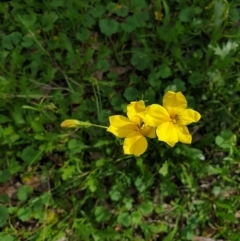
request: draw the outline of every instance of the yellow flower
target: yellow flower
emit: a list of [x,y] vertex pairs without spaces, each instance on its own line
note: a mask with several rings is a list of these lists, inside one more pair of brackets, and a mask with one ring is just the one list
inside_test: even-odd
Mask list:
[[123,146],[124,152],[126,154],[132,154],[136,156],[139,156],[146,151],[148,145],[147,141],[145,137],[155,138],[155,128],[147,126],[143,123],[143,119],[145,115],[145,109],[146,111],[145,105],[143,100],[135,102],[131,102],[127,107],[127,114],[128,118],[124,116],[120,115],[109,116],[110,125],[107,130],[116,136],[121,138],[125,138]]
[[157,104],[153,104],[148,107],[144,120],[145,123],[150,126],[157,127],[156,132],[159,140],[165,142],[169,145],[173,147],[178,141],[183,143],[190,144],[192,140],[192,137],[188,130],[187,125],[193,122],[196,122],[200,120],[201,116],[198,112],[191,109],[186,109],[187,105],[187,101],[183,94],[180,92],[175,93],[169,90],[163,97],[163,106]]
[[163,13],[162,13],[159,11],[154,11],[155,20],[160,21],[163,19]]

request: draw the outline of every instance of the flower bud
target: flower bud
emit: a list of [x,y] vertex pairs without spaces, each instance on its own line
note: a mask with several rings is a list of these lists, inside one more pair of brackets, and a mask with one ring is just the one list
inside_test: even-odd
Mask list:
[[67,120],[66,120],[61,123],[61,127],[66,128],[75,128],[80,126],[81,124],[82,123],[78,120],[74,119],[69,119]]

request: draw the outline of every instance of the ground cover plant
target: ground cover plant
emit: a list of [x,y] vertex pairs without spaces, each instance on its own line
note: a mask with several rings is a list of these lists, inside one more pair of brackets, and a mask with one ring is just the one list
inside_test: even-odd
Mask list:
[[[0,240],[7,241],[93,241],[131,240],[138,241],[187,241],[240,240],[240,197],[239,193],[240,173],[239,131],[240,113],[240,74],[239,70],[240,56],[240,1],[214,0],[183,0],[130,0],[111,1],[107,0],[66,0],[13,0],[0,2],[0,40],[0,150]],[[123,149],[124,139],[115,137],[116,129],[112,129],[112,134],[100,125],[110,128],[110,117],[117,115],[127,116],[127,106],[132,102],[144,101],[146,106],[161,105],[165,94],[180,92],[186,97],[188,107],[200,113],[201,117],[188,127],[192,137],[191,144],[166,142],[159,130],[160,139],[147,137],[148,149],[128,155],[129,149]],[[80,121],[81,125],[76,128],[64,128],[63,122],[70,119]],[[99,126],[89,126],[89,122]]]

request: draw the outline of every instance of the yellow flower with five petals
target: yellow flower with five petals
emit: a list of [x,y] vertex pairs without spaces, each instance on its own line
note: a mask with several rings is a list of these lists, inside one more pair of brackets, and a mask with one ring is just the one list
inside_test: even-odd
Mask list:
[[181,92],[176,92],[168,91],[163,98],[163,106],[157,104],[153,104],[148,107],[145,116],[144,121],[148,126],[157,127],[156,132],[158,140],[166,142],[169,145],[173,147],[177,142],[180,142],[188,144],[192,143],[192,137],[188,130],[187,125],[193,122],[196,122],[200,120],[201,116],[197,111],[190,109],[186,109],[187,105],[187,100]]
[[147,148],[148,144],[146,137],[155,138],[155,127],[150,127],[143,123],[143,119],[145,116],[145,112],[146,110],[144,101],[140,101],[132,102],[127,106],[127,114],[128,118],[124,116],[120,115],[109,116],[110,125],[107,130],[116,136],[121,138],[125,138],[123,144],[124,154],[132,154],[136,156],[139,156],[145,152]]

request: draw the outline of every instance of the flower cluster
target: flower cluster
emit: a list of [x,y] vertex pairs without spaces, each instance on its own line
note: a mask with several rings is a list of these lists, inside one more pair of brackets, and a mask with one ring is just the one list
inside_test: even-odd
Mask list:
[[127,117],[122,115],[114,115],[109,117],[110,125],[109,127],[93,124],[72,119],[66,120],[61,124],[62,127],[69,128],[88,127],[93,126],[107,129],[107,131],[120,138],[124,138],[123,149],[125,154],[132,154],[136,156],[139,156],[145,152],[148,146],[147,138],[154,138],[157,136],[159,141],[165,142],[172,147],[178,142],[189,144],[192,142],[192,137],[186,125],[199,121],[202,116],[196,111],[191,109],[187,109],[187,100],[181,92],[176,92],[168,91],[163,98],[163,105],[155,104],[146,107],[143,100],[132,102],[127,106]]
[[131,102],[127,107],[127,117],[120,115],[116,115],[109,117],[110,125],[107,130],[116,136],[124,139],[123,149],[125,154],[131,154],[139,156],[146,151],[148,145],[146,137],[154,138],[156,133],[159,141],[163,141],[172,147],[178,142],[189,144],[192,142],[192,137],[186,125],[200,120],[201,116],[198,112],[191,109],[186,109],[187,105],[187,100],[181,92],[176,92],[168,91],[163,98],[163,106],[157,104],[153,104],[147,107],[145,107],[144,101]]

